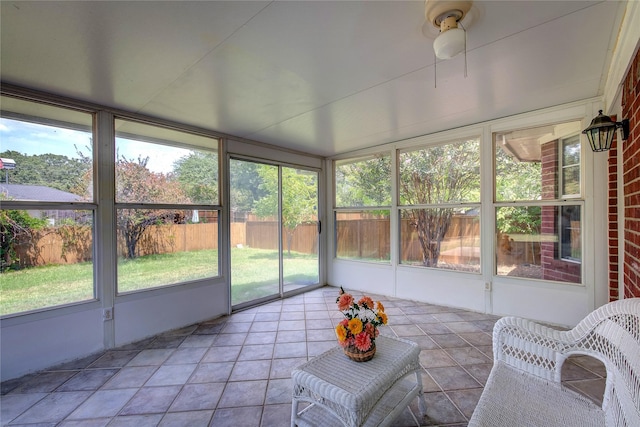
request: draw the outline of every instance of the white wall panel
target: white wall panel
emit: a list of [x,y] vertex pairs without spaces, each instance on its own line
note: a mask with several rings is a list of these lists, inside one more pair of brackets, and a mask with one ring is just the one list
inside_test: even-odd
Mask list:
[[335,286],[341,286],[347,289],[353,289],[373,294],[390,295],[394,295],[394,272],[390,265],[381,265],[373,263],[344,261],[340,260],[334,260],[331,270],[331,276],[328,284]]
[[[2,365],[1,376],[3,381],[53,366],[61,363],[79,359],[104,350],[102,308],[95,308],[86,310],[53,316],[32,315],[37,319],[31,322],[3,320],[0,336],[0,346],[2,350]],[[228,292],[226,283],[219,284],[171,290],[167,290],[152,297],[142,294],[130,297],[128,301],[117,303],[114,308],[115,333],[116,345],[127,344],[153,335],[228,314]]]
[[510,279],[506,281],[497,278],[497,282],[489,283],[491,290],[485,290],[486,283],[481,276],[468,275],[453,272],[419,268],[400,267],[396,270],[391,267],[368,263],[333,260],[330,285],[417,301],[493,314],[500,316],[517,316],[566,327],[573,327],[592,310],[588,287],[583,286]]
[[337,260],[333,260],[330,285],[376,294],[386,295],[406,299],[454,307],[458,307],[480,312],[486,312],[484,282],[481,276],[467,275],[420,268],[401,268],[395,269],[388,265],[380,265],[372,263]]
[[422,268],[397,268],[397,286],[396,297],[406,299],[426,302],[446,306],[463,308],[479,312],[485,312],[484,283],[481,276],[453,273],[447,271],[429,270]]
[[114,309],[115,331],[115,346],[126,344],[149,337],[156,334],[196,323],[202,321],[226,315],[228,310],[228,289],[226,283],[221,283],[214,285],[180,290],[160,294],[153,297],[139,298],[125,302],[117,303]]
[[8,321],[3,321],[0,337],[0,346],[2,350],[2,361],[1,380],[6,380],[65,362],[74,360],[103,350],[103,332],[102,311],[100,307],[30,322],[24,322],[11,325]]
[[502,316],[508,315],[527,318],[560,326],[573,327],[591,311],[586,288],[581,286],[534,283],[519,283],[513,282],[494,282],[492,295],[493,313]]

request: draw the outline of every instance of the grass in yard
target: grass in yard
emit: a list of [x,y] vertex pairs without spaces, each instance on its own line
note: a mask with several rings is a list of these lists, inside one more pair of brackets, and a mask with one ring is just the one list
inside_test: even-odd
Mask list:
[[[278,280],[278,250],[245,248],[231,248],[232,305],[279,293]],[[289,254],[285,252],[283,262],[284,283],[309,284],[314,284],[318,282],[318,255],[293,252]]]
[[[0,274],[0,316],[93,299],[93,264],[89,262],[66,265],[52,265],[5,272]],[[217,276],[217,250],[203,250],[197,251],[145,256],[130,260],[119,260],[118,268],[119,292],[127,292],[209,277]],[[232,259],[232,297],[235,304],[279,292],[277,286],[278,268],[277,251],[247,248],[233,248],[231,253]],[[290,258],[285,254],[284,265],[285,283],[292,282],[304,284],[313,284],[318,282],[318,265],[317,256],[292,252]]]
[[0,276],[0,315],[4,315],[74,302],[89,300],[93,298],[93,274],[91,261],[77,264],[63,265],[55,265],[36,267],[15,271],[3,272]]
[[154,287],[168,285],[186,281],[218,276],[218,257],[217,250],[201,250],[197,251],[150,255],[132,259],[119,259],[118,266],[118,292],[127,292]]

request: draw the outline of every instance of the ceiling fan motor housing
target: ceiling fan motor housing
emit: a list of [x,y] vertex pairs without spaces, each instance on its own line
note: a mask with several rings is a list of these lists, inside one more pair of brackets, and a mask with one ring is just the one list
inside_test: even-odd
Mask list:
[[441,23],[449,17],[455,17],[456,23],[462,20],[472,7],[472,1],[468,0],[462,0],[458,1],[452,0],[426,0],[425,5],[425,16],[426,20],[436,27],[442,30]]

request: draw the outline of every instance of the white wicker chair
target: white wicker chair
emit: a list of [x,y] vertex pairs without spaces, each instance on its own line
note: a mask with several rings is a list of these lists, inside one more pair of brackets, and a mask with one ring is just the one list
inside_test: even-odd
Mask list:
[[[511,317],[502,318],[496,323],[493,333],[494,365],[469,425],[486,427],[503,426],[515,427],[541,426],[608,426],[640,426],[640,298],[631,298],[609,303],[592,312],[573,329],[568,331],[558,331],[527,320]],[[607,373],[605,390],[601,407],[582,396],[562,386],[561,373],[563,362],[572,354],[588,355],[598,359],[604,363]]]

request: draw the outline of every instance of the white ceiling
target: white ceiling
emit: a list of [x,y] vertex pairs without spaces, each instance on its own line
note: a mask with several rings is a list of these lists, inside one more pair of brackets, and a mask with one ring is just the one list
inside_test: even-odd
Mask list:
[[437,63],[437,88],[435,82],[432,40],[437,31],[424,24],[424,1],[329,1],[69,2],[1,1],[1,49],[0,78],[5,82],[175,121],[324,156],[422,135],[555,105],[602,95],[625,4],[613,1],[476,1],[466,24],[468,31],[467,78],[464,55]]

